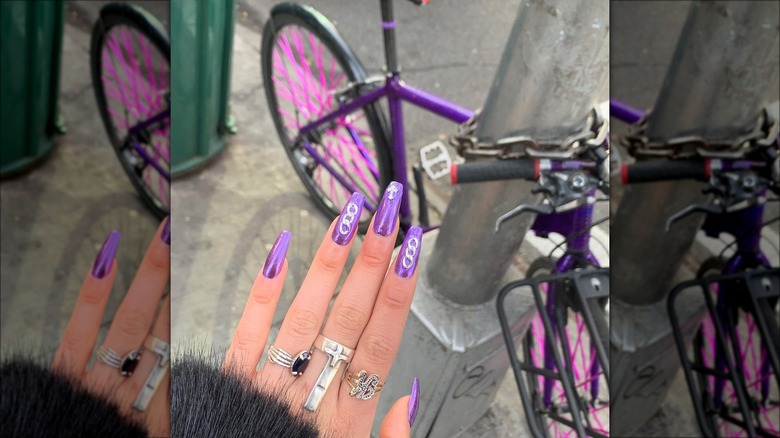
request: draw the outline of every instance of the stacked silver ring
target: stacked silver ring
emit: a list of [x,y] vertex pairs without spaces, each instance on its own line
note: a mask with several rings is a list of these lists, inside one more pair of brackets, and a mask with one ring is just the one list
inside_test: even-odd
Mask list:
[[131,351],[126,356],[122,357],[113,350],[102,345],[97,350],[96,355],[97,359],[107,365],[118,369],[123,377],[127,377],[131,376],[137,365],[140,360],[143,348],[137,351]]
[[308,362],[311,357],[311,350],[301,352],[294,358],[283,349],[270,345],[268,353],[268,358],[269,362],[288,368],[293,376],[296,377],[302,375],[308,365]]

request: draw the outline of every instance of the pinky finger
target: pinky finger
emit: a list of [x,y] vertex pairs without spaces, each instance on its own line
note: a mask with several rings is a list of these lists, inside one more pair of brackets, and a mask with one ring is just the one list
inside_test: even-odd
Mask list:
[[287,269],[286,255],[292,234],[285,230],[280,234],[269,253],[261,271],[257,276],[251,290],[249,298],[237,328],[223,364],[223,369],[231,369],[245,375],[253,373],[265,347],[275,311],[281,294]]
[[412,386],[411,392],[409,396],[405,396],[395,402],[381,423],[380,432],[380,438],[394,438],[399,437],[403,438],[410,437],[411,433],[411,428],[416,418],[419,405],[420,390],[418,377],[415,377]]
[[115,259],[121,235],[118,231],[112,231],[108,236],[97,256],[91,271],[85,278],[70,319],[67,325],[52,364],[52,368],[59,372],[79,377],[84,373],[97,340],[100,326],[114,280],[117,266]]

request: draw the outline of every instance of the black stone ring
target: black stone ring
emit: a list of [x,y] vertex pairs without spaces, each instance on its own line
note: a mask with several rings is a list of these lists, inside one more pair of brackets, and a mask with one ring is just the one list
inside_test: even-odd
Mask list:
[[312,350],[304,351],[301,352],[294,358],[288,353],[282,349],[271,345],[268,352],[268,358],[269,362],[288,368],[293,376],[296,377],[301,376],[308,366],[311,356]]
[[120,373],[123,377],[128,377],[132,375],[140,360],[143,349],[129,352],[126,356],[122,357],[113,350],[101,344],[96,353],[97,359],[107,365],[119,369]]

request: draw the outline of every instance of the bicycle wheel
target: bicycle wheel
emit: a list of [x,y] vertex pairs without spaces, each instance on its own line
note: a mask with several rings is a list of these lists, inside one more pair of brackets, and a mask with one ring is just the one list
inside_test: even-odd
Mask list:
[[[92,32],[90,57],[92,81],[98,107],[109,139],[126,174],[144,202],[158,218],[168,215],[170,208],[170,117],[165,115],[169,110],[170,42],[163,27],[156,19],[138,7],[125,4],[111,4],[103,8]],[[159,121],[149,124],[156,117]]]
[[[569,353],[568,360],[564,360],[571,368],[564,371],[571,376],[578,397],[577,404],[581,412],[581,419],[587,431],[595,435],[609,436],[609,393],[607,383],[586,323],[580,313],[569,309],[565,321],[559,321],[557,326],[563,329],[556,336],[555,343],[560,346],[563,342],[567,342]],[[576,436],[576,431],[571,426],[571,411],[561,382],[546,379],[542,376],[528,373],[527,380],[535,417],[528,421],[534,421],[546,436],[558,437],[567,436]],[[540,317],[535,317],[523,342],[523,361],[535,367],[556,370],[554,362],[547,350],[544,327]],[[607,322],[602,304],[590,301],[589,306],[598,330],[597,335],[605,346],[609,345]],[[543,276],[553,274],[555,270],[555,262],[549,258],[540,258],[531,263],[527,272],[527,277]],[[542,284],[539,288],[546,300],[551,284]],[[563,284],[553,284],[556,289],[561,290]]]
[[[760,310],[769,329],[770,339],[762,340],[753,314],[738,308],[730,308],[725,311],[732,312],[734,324],[733,331],[726,328],[726,332],[734,333],[739,347],[739,356],[735,358],[740,368],[749,401],[749,411],[755,426],[774,436],[780,436],[780,397],[778,391],[778,383],[772,370],[766,352],[767,342],[779,346],[777,313],[764,302],[760,302]],[[743,428],[723,418],[727,416],[738,419],[742,417],[734,388],[729,380],[697,373],[698,385],[709,427],[717,436],[728,437],[746,436]],[[717,354],[715,330],[711,316],[706,316],[694,339],[694,364],[701,367],[714,368],[726,372],[725,364],[716,365]],[[721,274],[724,263],[721,258],[711,258],[702,263],[697,274],[699,278]],[[718,293],[719,285],[714,282],[710,287],[714,300],[720,298]],[[722,321],[725,327],[730,325],[726,321]]]
[[[337,215],[352,193],[338,179],[343,179],[365,195],[367,203],[377,205],[384,189],[391,180],[392,172],[390,151],[385,118],[378,103],[368,105],[349,115],[340,117],[302,138],[299,134],[301,127],[333,111],[356,96],[352,95],[338,100],[338,91],[365,79],[366,75],[358,60],[337,32],[333,24],[311,7],[285,3],[274,7],[263,31],[261,59],[264,84],[269,107],[276,129],[295,170],[321,210],[331,217]],[[361,230],[365,231],[373,213],[365,208],[361,220]],[[318,162],[309,151],[320,155],[322,162]]]

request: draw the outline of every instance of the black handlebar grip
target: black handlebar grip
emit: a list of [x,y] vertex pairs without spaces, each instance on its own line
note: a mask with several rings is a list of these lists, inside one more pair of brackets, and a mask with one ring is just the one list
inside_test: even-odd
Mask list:
[[513,179],[536,180],[538,176],[537,160],[525,159],[509,159],[507,160],[496,160],[467,163],[457,165],[453,164],[451,168],[451,183],[453,184],[502,180]]
[[628,184],[659,181],[688,179],[705,180],[709,179],[709,161],[700,159],[692,160],[671,160],[644,162],[637,163],[629,165],[623,164],[621,171],[622,184]]

